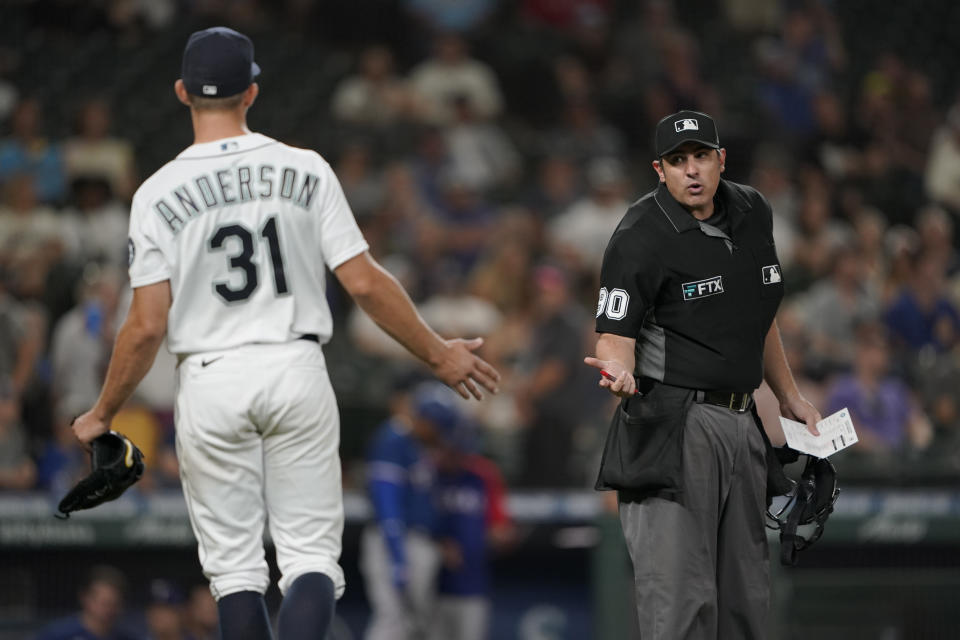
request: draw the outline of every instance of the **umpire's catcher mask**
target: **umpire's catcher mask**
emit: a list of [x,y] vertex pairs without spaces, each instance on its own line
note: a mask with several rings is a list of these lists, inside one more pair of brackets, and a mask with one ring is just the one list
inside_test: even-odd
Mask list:
[[[822,534],[827,519],[832,512],[840,491],[837,485],[836,469],[828,459],[808,456],[799,481],[794,483],[794,488],[787,496],[786,501],[775,510],[773,506],[767,509],[768,527],[780,531],[781,551],[781,563],[790,567],[797,563],[799,552],[815,543]],[[807,537],[798,532],[798,527],[814,524]]]

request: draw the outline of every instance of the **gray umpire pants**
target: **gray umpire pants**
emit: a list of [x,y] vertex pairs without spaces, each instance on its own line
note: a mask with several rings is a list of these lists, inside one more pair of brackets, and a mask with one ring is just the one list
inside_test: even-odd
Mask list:
[[637,502],[620,502],[621,524],[633,564],[641,640],[696,640],[761,639],[766,637],[769,588],[767,540],[764,527],[766,466],[764,443],[750,413],[738,414],[721,407],[696,403],[691,406],[684,425],[683,460],[683,493],[677,498],[649,497]]

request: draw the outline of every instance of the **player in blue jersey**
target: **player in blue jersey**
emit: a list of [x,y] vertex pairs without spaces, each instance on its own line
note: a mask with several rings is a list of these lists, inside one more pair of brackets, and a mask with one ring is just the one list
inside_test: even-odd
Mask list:
[[434,537],[437,525],[435,495],[436,470],[431,454],[445,433],[451,432],[460,419],[456,397],[448,387],[435,382],[424,382],[407,392],[397,393],[391,401],[391,416],[375,433],[367,454],[367,477],[369,494],[373,508],[373,521],[364,532],[361,544],[361,570],[364,575],[372,616],[365,636],[367,640],[411,640],[423,638],[433,613],[440,556]]
[[430,636],[431,640],[486,640],[488,632],[490,611],[490,581],[489,558],[491,548],[504,548],[513,537],[513,527],[507,511],[505,486],[501,474],[493,462],[475,453],[474,435],[470,424],[462,421],[452,437],[445,438],[440,450],[436,490],[438,513],[437,535],[441,550],[442,564],[438,580],[438,599]]

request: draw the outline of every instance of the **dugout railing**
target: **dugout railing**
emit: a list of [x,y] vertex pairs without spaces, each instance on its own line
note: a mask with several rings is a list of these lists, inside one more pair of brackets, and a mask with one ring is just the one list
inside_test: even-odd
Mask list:
[[[771,639],[789,640],[796,638],[909,640],[960,639],[960,488],[883,489],[846,487],[819,543],[803,553],[797,568],[779,566],[776,535],[771,533],[771,571],[773,587]],[[76,591],[87,568],[98,563],[110,563],[125,571],[130,581],[129,610],[142,606],[142,588],[152,577],[163,577],[187,585],[202,580],[183,500],[177,491],[144,497],[131,493],[117,501],[63,521],[53,518],[55,500],[40,494],[0,494],[0,639],[29,638],[41,624],[76,607]],[[521,532],[517,545],[493,561],[494,639],[515,638],[625,640],[633,638],[630,569],[616,516],[600,494],[589,492],[513,492],[508,504]],[[359,534],[370,512],[363,496],[348,492],[343,562],[350,586],[340,606],[338,640],[359,638],[367,613],[361,578],[356,570]],[[273,588],[267,602],[275,608],[278,596]]]

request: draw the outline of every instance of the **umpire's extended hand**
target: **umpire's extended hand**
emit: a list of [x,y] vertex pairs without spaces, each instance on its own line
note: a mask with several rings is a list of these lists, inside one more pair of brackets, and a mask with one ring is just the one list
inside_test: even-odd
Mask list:
[[636,381],[631,370],[627,369],[622,363],[614,360],[603,360],[588,356],[583,359],[586,364],[596,368],[601,372],[599,386],[605,388],[618,397],[627,398],[633,396],[637,390]]
[[479,400],[483,397],[478,384],[491,393],[497,393],[500,376],[496,369],[473,352],[483,344],[483,339],[478,337],[470,340],[458,339],[444,340],[445,348],[439,358],[431,366],[434,375],[460,394],[464,398],[469,399],[470,395]]

